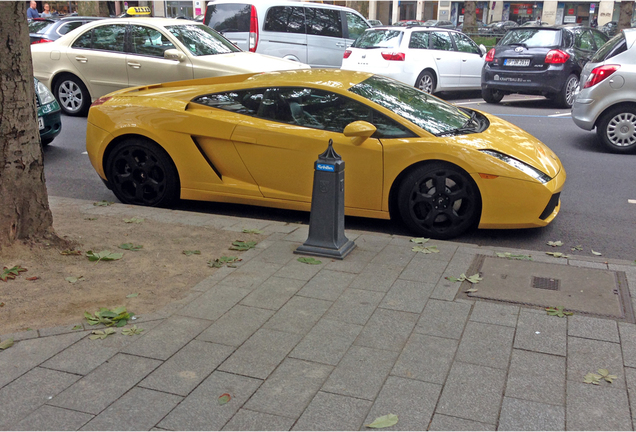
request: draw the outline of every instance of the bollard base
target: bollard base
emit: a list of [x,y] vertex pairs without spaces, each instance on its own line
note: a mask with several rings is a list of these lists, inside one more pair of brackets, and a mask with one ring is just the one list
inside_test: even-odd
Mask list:
[[343,244],[340,248],[336,249],[329,248],[309,245],[305,243],[294,250],[294,254],[298,254],[316,256],[339,259],[341,260],[353,250],[356,246],[354,241],[350,240]]

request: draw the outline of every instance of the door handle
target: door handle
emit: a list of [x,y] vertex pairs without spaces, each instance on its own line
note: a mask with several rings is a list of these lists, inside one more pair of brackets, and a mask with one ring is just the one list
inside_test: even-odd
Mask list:
[[336,42],[336,47],[345,47],[345,43],[343,42]]
[[81,63],[87,63],[88,59],[85,57],[81,56],[77,56],[75,57],[76,61],[77,61]]
[[131,67],[137,69],[141,68],[141,64],[139,63],[133,62],[129,62],[126,64]]
[[462,59],[463,62],[467,62],[467,59]]

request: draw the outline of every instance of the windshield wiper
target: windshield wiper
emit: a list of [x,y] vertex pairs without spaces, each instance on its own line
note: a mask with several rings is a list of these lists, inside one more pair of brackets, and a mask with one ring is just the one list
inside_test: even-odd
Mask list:
[[[477,132],[477,128],[480,126],[480,122],[476,119],[476,111],[472,111],[470,117],[461,127],[453,129],[436,134],[437,137],[452,135],[454,135]],[[475,124],[471,127],[471,123]]]

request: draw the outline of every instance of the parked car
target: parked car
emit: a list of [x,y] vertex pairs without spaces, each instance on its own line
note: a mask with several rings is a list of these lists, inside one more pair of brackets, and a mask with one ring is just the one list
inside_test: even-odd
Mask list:
[[489,103],[498,103],[507,94],[513,93],[543,95],[560,107],[571,108],[582,68],[600,46],[609,39],[605,34],[593,28],[581,26],[560,26],[558,27],[523,27],[510,29],[497,45],[489,51],[486,57],[481,79],[482,97]]
[[636,150],[636,29],[625,29],[612,38],[609,42],[602,46],[585,66],[581,74],[581,83],[572,108],[572,117],[576,125],[585,130],[591,130],[595,128],[601,142],[611,151],[619,153],[632,152]]
[[426,26],[426,21],[416,20],[401,20],[394,23],[393,22],[393,26],[408,27],[418,26],[422,27]]
[[414,85],[427,93],[450,90],[480,89],[481,83],[481,72],[484,62],[485,47],[479,47],[466,35],[458,31],[429,27],[379,27],[366,30],[345,52],[342,69],[376,73],[396,79],[410,85]]
[[61,131],[62,126],[61,122],[60,107],[52,93],[45,85],[36,78],[34,78],[37,114],[39,132],[42,146],[45,146],[52,142]]
[[599,27],[597,29],[608,35],[609,37],[613,37],[617,33],[618,29],[618,25],[617,21],[611,21]]
[[243,52],[220,34],[205,25],[191,21],[161,18],[115,18],[96,21],[85,25],[51,43],[31,45],[34,70],[34,75],[52,89],[64,113],[70,115],[85,115],[92,101],[105,94],[125,87],[188,79],[266,71],[309,68],[306,64],[248,52]]
[[[481,21],[476,21],[477,32],[482,33],[483,33],[483,29],[487,26]],[[463,32],[464,27],[464,23],[462,21],[456,28],[456,30]]]
[[309,64],[313,67],[340,67],[344,50],[361,34],[370,26],[361,14],[350,8],[328,4],[279,0],[239,1],[231,0],[216,0],[208,3],[205,16],[204,23],[221,33],[243,50],[274,56]]
[[567,176],[557,156],[544,144],[518,127],[489,114],[451,104],[398,81],[372,74],[331,69],[312,69],[187,81],[121,90],[99,99],[90,109],[87,124],[87,150],[91,164],[121,202],[149,206],[170,206],[180,199],[232,202],[305,211],[310,211],[315,160],[329,142],[346,163],[345,214],[382,219],[401,218],[415,235],[439,238],[455,237],[478,224],[483,228],[517,228],[545,226],[555,218],[560,208],[559,196]]
[[551,25],[543,21],[537,20],[530,20],[532,21],[527,21],[520,25],[520,27],[534,27],[549,26]]
[[372,27],[383,26],[382,22],[380,20],[374,19],[368,19],[367,21]]
[[444,20],[426,20],[423,25],[427,27],[436,27],[441,28],[454,29],[455,25],[450,21]]
[[513,28],[518,27],[517,23],[513,21],[502,21],[498,22],[494,22],[487,25],[481,32],[488,35],[502,35],[506,33],[509,29]]
[[31,44],[50,42],[58,39],[69,32],[89,22],[97,20],[104,19],[99,17],[67,16],[69,17],[57,17],[35,18],[29,21],[28,24]]

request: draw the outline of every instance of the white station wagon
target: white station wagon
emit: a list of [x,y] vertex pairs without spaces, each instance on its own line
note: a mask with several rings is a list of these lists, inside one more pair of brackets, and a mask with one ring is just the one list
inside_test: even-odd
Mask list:
[[341,69],[371,72],[389,77],[417,87],[428,93],[453,90],[481,89],[481,73],[484,62],[485,47],[479,46],[465,34],[454,30],[436,28],[387,26],[368,29],[345,52]]

